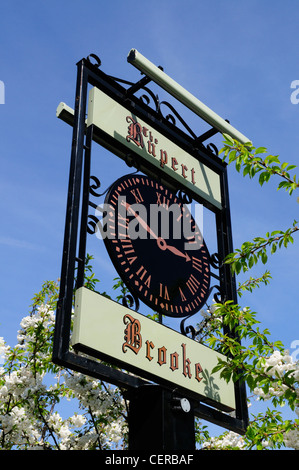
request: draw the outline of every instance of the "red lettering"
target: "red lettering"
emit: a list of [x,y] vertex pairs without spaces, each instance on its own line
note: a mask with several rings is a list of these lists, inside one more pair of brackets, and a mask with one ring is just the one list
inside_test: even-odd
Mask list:
[[182,170],[182,176],[185,178],[187,178],[186,171],[188,171],[188,168],[183,164],[181,164]]
[[166,151],[163,151],[161,148],[160,153],[160,165],[163,169],[165,165],[166,163],[167,165],[168,160],[168,156]]
[[167,349],[163,346],[163,347],[158,348],[158,361],[157,361],[160,366],[166,363],[166,353]]
[[177,352],[170,354],[170,369],[173,371],[178,369],[178,354]]
[[128,117],[126,119],[128,123],[131,122],[131,123],[128,127],[128,134],[126,138],[128,142],[131,140],[139,147],[143,148],[144,146],[143,138],[142,133],[142,129],[141,125],[130,116],[126,116]]
[[123,317],[123,322],[127,325],[125,329],[125,334],[124,338],[126,343],[123,343],[122,349],[125,354],[127,348],[131,349],[136,355],[138,353],[142,345],[142,338],[140,333],[141,327],[140,322],[136,319],[134,319],[131,315],[127,314]]
[[183,375],[186,377],[191,378],[192,376],[190,367],[191,363],[190,359],[186,357],[186,344],[184,343],[182,343],[183,357]]
[[146,357],[150,362],[153,358],[150,354],[150,350],[154,348],[154,343],[153,345],[152,341],[147,340],[146,343]]
[[203,377],[199,377],[199,375],[203,370],[200,364],[201,363],[196,363],[195,366],[195,379],[199,382],[201,381]]
[[174,171],[177,171],[178,170],[177,165],[178,167],[178,163],[176,159],[177,158],[172,157],[172,162],[171,166]]

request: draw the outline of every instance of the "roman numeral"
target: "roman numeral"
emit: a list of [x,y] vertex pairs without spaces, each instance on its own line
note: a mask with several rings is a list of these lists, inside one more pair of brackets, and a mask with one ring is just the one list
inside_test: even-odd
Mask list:
[[118,214],[118,226],[121,226],[124,227],[127,231],[128,227],[129,219],[125,217],[123,217],[119,212]]
[[183,293],[180,287],[179,289],[181,297],[181,298],[183,302],[186,301],[186,298]]
[[[142,265],[136,273],[140,278],[142,281],[144,278],[147,274],[147,271]],[[144,283],[149,289],[151,280],[151,275],[150,274],[144,282]]]
[[160,297],[161,297],[166,300],[170,300],[168,291],[167,287],[160,283],[160,294],[159,292]]
[[131,244],[129,240],[121,240],[122,242],[123,247],[124,251],[124,254],[127,255],[133,253],[135,253],[135,251],[132,244]]
[[167,207],[168,209],[170,201],[169,200],[164,194],[163,197],[163,202],[161,199],[162,194],[157,192],[156,193],[157,197],[157,201],[156,204],[159,205],[163,205]]
[[137,188],[135,189],[133,189],[129,192],[131,192],[135,199],[136,203],[140,203],[143,202],[143,199],[139,189]]
[[195,269],[199,271],[200,272],[202,272],[202,261],[196,258],[197,257],[192,257],[192,265],[194,268]]
[[192,273],[189,279],[186,284],[192,294],[194,295],[198,288],[199,288],[200,284],[200,283],[195,277]]

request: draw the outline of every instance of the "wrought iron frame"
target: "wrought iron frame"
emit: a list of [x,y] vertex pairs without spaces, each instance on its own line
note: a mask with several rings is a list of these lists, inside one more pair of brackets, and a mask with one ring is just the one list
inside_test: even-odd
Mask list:
[[[217,149],[212,143],[204,146],[204,142],[218,132],[212,128],[198,137],[189,127],[169,103],[160,101],[146,86],[151,80],[145,75],[136,84],[107,75],[100,69],[100,60],[96,55],[92,54],[77,63],[77,76],[74,115],[69,117],[73,130],[63,250],[60,283],[60,292],[57,307],[52,359],[54,363],[86,374],[132,391],[149,382],[141,378],[136,377],[87,357],[82,356],[70,351],[71,316],[72,312],[74,288],[82,286],[84,282],[84,276],[89,206],[97,207],[90,199],[90,194],[97,196],[96,190],[99,182],[96,177],[90,175],[92,141],[98,142],[110,149],[112,145],[132,166],[146,173],[154,174],[159,180],[164,174],[147,162],[143,162],[140,168],[134,160],[134,153],[129,153],[124,145],[113,140],[93,125],[86,128],[87,93],[88,85],[97,87],[129,110],[135,112],[139,117],[218,174],[220,178],[221,189],[222,209],[218,209],[201,199],[190,191],[188,195],[215,213],[218,249],[218,254],[211,257],[215,267],[219,268],[219,276],[215,276],[219,281],[218,289],[222,300],[232,300],[237,303],[237,294],[235,280],[228,265],[218,263],[233,251],[227,172],[227,166],[217,155]],[[229,415],[198,401],[194,411],[194,415],[244,435],[248,424],[248,416],[245,383],[235,382],[236,409],[235,418]],[[145,90],[155,103],[155,110],[149,106],[149,100],[143,95],[139,98],[134,94],[141,89]],[[185,334],[191,332],[194,337],[197,333],[192,326],[185,327],[184,323],[188,317],[181,322],[181,331]],[[161,110],[162,105],[166,105],[172,114],[164,117]],[[184,131],[176,127],[176,117],[183,126]],[[233,335],[227,328],[226,333]],[[185,192],[183,185],[180,189]]]

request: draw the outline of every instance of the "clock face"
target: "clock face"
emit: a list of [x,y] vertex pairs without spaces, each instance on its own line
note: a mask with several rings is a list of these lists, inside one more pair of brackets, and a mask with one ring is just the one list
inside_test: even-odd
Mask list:
[[171,317],[182,317],[192,315],[201,308],[208,296],[210,283],[210,277],[209,254],[199,229],[186,205],[170,190],[153,179],[142,175],[127,175],[116,181],[109,190],[105,200],[103,224],[104,241],[111,259],[119,275],[131,292],[155,311]]

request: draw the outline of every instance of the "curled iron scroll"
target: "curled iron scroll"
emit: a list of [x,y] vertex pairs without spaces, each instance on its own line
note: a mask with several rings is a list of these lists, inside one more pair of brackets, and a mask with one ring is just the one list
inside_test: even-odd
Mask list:
[[179,199],[182,203],[187,205],[192,203],[192,197],[186,192],[182,190],[179,190],[177,195]]
[[[136,311],[140,310],[139,309],[139,299],[135,296],[131,294],[125,294],[122,298],[122,305],[128,308],[133,309]],[[135,304],[135,309],[134,307]]]
[[[94,55],[93,53],[88,55],[87,60],[90,64],[98,68],[99,67],[101,66],[101,61],[99,57],[95,54]],[[96,63],[94,63],[90,60],[93,59],[94,59]]]
[[210,143],[206,146],[207,150],[208,150],[212,153],[214,153],[217,157],[219,153],[218,150],[218,149],[215,144],[211,143]]
[[94,183],[92,184],[90,184],[89,191],[94,197],[99,197],[102,195],[96,192],[96,190],[100,188],[101,184],[99,179],[95,176],[90,176],[90,180],[94,181]]
[[191,334],[191,338],[194,340],[196,336],[197,333],[193,325],[191,325],[185,326],[185,322],[192,316],[190,315],[183,319],[180,324],[180,329],[181,333],[185,336],[187,336],[190,334]]
[[92,215],[88,215],[88,219],[90,219],[87,224],[87,225],[86,229],[88,233],[92,235],[96,233],[99,228],[99,224],[100,224],[99,220],[96,216]]
[[219,269],[221,266],[221,261],[218,253],[213,253],[210,257],[209,261],[212,267],[216,269]]
[[216,303],[224,303],[225,301],[225,295],[222,288],[218,285],[215,285],[211,287],[209,291],[209,296],[214,288],[217,292],[215,293],[214,294],[214,299]]

